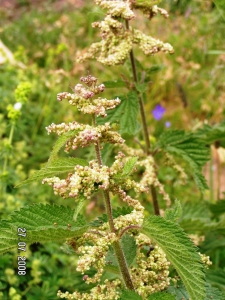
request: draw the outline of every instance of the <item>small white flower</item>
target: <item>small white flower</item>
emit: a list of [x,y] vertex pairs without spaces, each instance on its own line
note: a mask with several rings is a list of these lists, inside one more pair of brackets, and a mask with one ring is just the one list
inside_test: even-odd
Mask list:
[[20,102],[18,102],[14,104],[14,109],[17,110],[21,110],[22,106],[22,103]]

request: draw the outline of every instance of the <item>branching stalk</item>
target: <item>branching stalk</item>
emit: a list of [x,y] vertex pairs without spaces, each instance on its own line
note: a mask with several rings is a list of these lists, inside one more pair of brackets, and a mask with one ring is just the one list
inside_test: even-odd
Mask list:
[[[150,142],[148,129],[146,117],[145,113],[144,104],[143,98],[141,94],[139,94],[139,103],[140,111],[142,126],[143,134],[145,142],[145,151],[148,156],[150,153]],[[151,187],[151,192],[154,210],[155,215],[160,215],[159,207],[156,190],[154,186],[152,184]],[[132,68],[133,78],[135,83],[138,83],[138,79],[135,62],[134,54],[133,50],[131,50],[130,55],[130,60]],[[126,29],[129,30],[129,22],[130,21],[126,20]]]
[[[134,289],[133,283],[131,278],[126,260],[119,240],[113,243],[113,246],[117,259],[121,273],[123,279],[126,287],[131,290],[135,290]],[[114,226],[112,211],[112,207],[111,205],[109,191],[105,190],[103,192],[105,203],[107,216],[108,218],[110,230],[111,232],[116,233],[116,230]],[[95,146],[95,151],[99,166],[102,166],[102,161],[99,141]],[[96,126],[96,117],[94,113],[92,116],[92,122],[93,126]]]
[[120,232],[120,236],[119,234],[120,238],[121,238],[125,232],[131,229],[139,229],[140,231],[141,227],[137,225],[131,225],[126,227]]

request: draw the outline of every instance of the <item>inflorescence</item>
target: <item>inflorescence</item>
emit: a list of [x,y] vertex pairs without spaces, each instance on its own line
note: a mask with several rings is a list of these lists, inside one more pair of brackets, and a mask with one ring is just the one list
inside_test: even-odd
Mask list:
[[150,19],[159,13],[166,18],[168,17],[168,13],[163,9],[154,4],[161,2],[158,0],[149,1],[145,0],[129,0],[125,1],[117,0],[112,1],[102,0],[95,0],[95,3],[107,11],[107,15],[103,21],[91,23],[93,28],[99,28],[102,40],[99,42],[93,43],[90,47],[84,54],[78,55],[77,62],[82,62],[88,59],[95,59],[105,65],[111,66],[121,64],[123,64],[128,57],[134,44],[138,46],[146,55],[153,55],[161,51],[163,52],[172,54],[174,51],[172,46],[168,43],[164,43],[159,40],[147,35],[136,29],[130,28],[125,28],[124,24],[120,21],[121,18],[127,22],[135,18],[134,8],[140,10]]
[[[100,283],[103,272],[107,262],[106,258],[109,248],[113,246],[114,242],[118,242],[123,234],[125,228],[141,228],[144,218],[144,208],[138,200],[128,195],[128,191],[132,189],[137,195],[148,190],[149,185],[153,184],[158,185],[154,164],[154,160],[152,156],[147,157],[143,151],[132,149],[126,146],[123,139],[119,133],[112,130],[110,123],[97,126],[94,121],[92,125],[82,124],[77,122],[63,123],[58,125],[52,124],[46,128],[49,133],[55,133],[60,136],[65,134],[69,136],[65,144],[65,151],[75,150],[79,147],[86,147],[92,145],[101,149],[101,143],[108,143],[120,145],[121,149],[115,157],[115,161],[110,167],[99,163],[99,161],[95,160],[90,161],[88,166],[84,166],[78,165],[74,166],[74,171],[69,173],[65,179],[61,179],[58,177],[46,178],[42,181],[53,187],[54,192],[64,198],[72,197],[77,201],[82,194],[87,200],[91,198],[92,194],[100,190],[111,193],[117,196],[127,205],[132,208],[131,212],[113,219],[114,227],[115,232],[112,232],[108,222],[103,223],[97,230],[89,230],[80,237],[73,240],[68,240],[67,243],[72,246],[79,257],[77,264],[77,270],[83,274],[83,279],[87,284],[92,283],[98,284],[87,293],[81,293],[77,292],[71,293],[58,291],[57,295],[61,298],[70,299],[101,299],[114,300],[119,299],[119,289],[123,284],[120,279],[111,281],[105,280],[104,283]],[[143,298],[156,291],[164,290],[169,284],[170,279],[168,270],[169,264],[164,253],[159,247],[155,246],[153,251],[146,254],[144,248],[152,246],[152,242],[145,236],[134,229],[129,233],[135,240],[138,248],[136,261],[136,265],[130,268],[130,274],[136,290]],[[81,84],[76,85],[74,89],[74,94],[70,94],[66,92],[58,94],[57,99],[60,101],[66,98],[71,105],[75,105],[81,112],[91,114],[92,116],[105,116],[108,109],[111,109],[120,103],[120,99],[110,100],[100,98],[94,99],[95,95],[101,93],[104,89],[104,84],[97,85],[97,79],[90,75],[81,78]],[[124,167],[130,158],[136,156],[140,158],[129,174],[135,172],[137,167],[146,168],[140,183],[133,180],[128,176],[123,176]],[[91,269],[97,270],[92,278],[85,273]]]

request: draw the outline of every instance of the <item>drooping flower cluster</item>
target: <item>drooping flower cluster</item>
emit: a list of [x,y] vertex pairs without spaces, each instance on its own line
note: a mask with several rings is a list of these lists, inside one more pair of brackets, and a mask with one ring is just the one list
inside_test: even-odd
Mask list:
[[186,183],[188,177],[184,170],[181,166],[176,163],[173,157],[173,156],[168,153],[165,153],[165,156],[167,160],[167,164],[172,166],[174,169],[175,170],[179,173],[180,177],[184,184]]
[[108,100],[104,98],[99,97],[95,100],[94,96],[104,91],[105,87],[103,84],[97,85],[97,79],[93,76],[89,75],[86,77],[81,77],[81,82],[83,82],[88,86],[84,88],[83,84],[77,84],[74,88],[74,92],[73,94],[65,92],[59,93],[56,100],[61,101],[65,99],[72,105],[77,107],[77,109],[85,114],[95,114],[103,117],[107,116],[106,111],[107,110],[115,108],[116,106],[120,104],[120,99],[118,98],[112,100]]
[[89,199],[90,199],[92,193],[99,188],[105,189],[109,187],[109,169],[107,166],[99,167],[96,161],[91,161],[88,166],[83,167],[79,165],[75,166],[75,173],[69,173],[66,179],[61,179],[57,177],[45,178],[42,183],[47,183],[52,186],[56,195],[59,195],[64,198],[72,197],[75,198],[80,194],[82,194]]
[[135,18],[134,9],[138,9],[148,16],[148,18],[152,18],[154,16],[158,13],[162,15],[166,18],[168,17],[168,13],[163,9],[158,7],[159,6],[155,5],[161,2],[161,0],[121,0],[110,0],[112,1],[104,0],[95,0],[95,3],[105,10],[107,10],[107,14],[110,15],[115,18],[122,18],[127,20],[131,20]]
[[201,256],[201,261],[202,261],[206,269],[210,268],[208,267],[212,265],[212,261],[211,261],[209,256],[206,255],[199,252],[200,258]]
[[205,236],[203,235],[199,236],[198,234],[190,234],[188,235],[189,237],[196,246],[199,246],[201,242],[202,243],[204,240],[205,242]]
[[129,20],[135,18],[134,12],[132,11],[131,6],[131,1],[126,1],[116,0],[112,1],[102,0],[95,0],[95,3],[104,9],[106,9],[108,14],[109,14],[113,17],[119,18],[120,17]]
[[159,52],[160,51],[167,53],[173,53],[173,47],[168,43],[164,43],[161,41],[157,39],[155,39],[150,36],[145,35],[145,34],[138,30],[134,30],[133,41],[133,43],[138,44],[140,48],[146,55],[155,54]]
[[[77,271],[79,271],[83,274],[92,267],[98,270],[92,279],[86,275],[84,276],[86,283],[92,283],[99,282],[106,264],[106,256],[110,246],[117,240],[121,232],[125,227],[134,225],[141,226],[144,218],[144,208],[138,200],[132,198],[120,187],[116,183],[113,176],[117,175],[122,172],[124,165],[122,160],[124,156],[120,152],[116,160],[115,164],[113,164],[111,168],[103,166],[105,173],[101,171],[101,185],[98,187],[105,189],[109,189],[113,194],[117,194],[126,204],[133,208],[130,214],[121,215],[113,220],[115,230],[115,233],[110,232],[108,221],[105,223],[96,230],[91,230],[86,233],[85,232],[81,238],[76,239],[75,247],[76,251],[80,256],[77,265]],[[146,190],[142,186],[137,184],[133,180],[128,183],[129,188],[133,188],[139,192]],[[95,184],[100,175],[95,174]],[[73,241],[68,241],[68,244],[74,245]],[[91,188],[91,184],[87,184],[87,188]],[[89,178],[87,173],[86,179]],[[80,187],[85,186],[83,183]],[[100,173],[99,169],[96,173]],[[81,191],[85,194],[84,190]],[[92,188],[96,188],[93,185]]]
[[140,166],[145,167],[145,170],[141,179],[140,183],[145,186],[149,186],[153,184],[156,178],[156,174],[154,165],[154,161],[153,157],[149,155],[149,156],[144,159],[140,160],[138,163]]
[[147,17],[149,19],[151,19],[158,14],[158,13],[162,15],[163,17],[168,18],[169,16],[168,12],[164,9],[160,8],[155,4],[157,4],[161,2],[161,0],[136,0],[135,2],[134,0],[133,8],[141,10]]
[[[142,296],[144,300],[151,294],[160,291],[165,290],[170,284],[169,269],[170,263],[167,259],[165,254],[159,246],[153,245],[150,239],[146,236],[142,234],[138,234],[135,238],[138,246],[136,261],[137,266],[132,266],[130,270],[133,283],[138,294]],[[145,247],[148,251],[143,252]]]
[[78,61],[82,62],[88,59],[93,58],[105,65],[111,66],[114,65],[123,64],[127,58],[132,48],[132,35],[130,31],[125,30],[122,24],[108,15],[103,21],[99,22],[95,22],[91,25],[95,28],[100,28],[102,40],[101,42],[93,43],[90,47],[88,51],[83,55],[79,56]]
[[80,147],[86,147],[91,144],[95,144],[99,141],[100,142],[106,142],[114,144],[120,144],[124,142],[120,134],[115,131],[111,130],[110,122],[105,124],[94,127],[76,122],[75,121],[67,124],[63,123],[57,125],[53,123],[46,128],[49,134],[53,132],[58,135],[62,135],[62,134],[70,131],[73,132],[74,130],[74,136],[70,138],[67,142],[65,147],[65,151],[68,152],[72,149],[74,150]]
[[124,144],[119,146],[122,148],[125,153],[129,156],[138,155],[140,158],[137,163],[137,165],[138,165],[145,168],[145,170],[140,181],[140,185],[144,188],[148,188],[152,185],[158,189],[160,194],[162,194],[163,198],[166,202],[166,206],[170,206],[171,202],[169,195],[166,193],[163,184],[161,184],[157,177],[156,171],[156,167],[154,159],[151,155],[146,156],[146,155],[142,149],[135,149],[131,148]]
[[84,54],[78,55],[78,61],[82,62],[88,59],[93,58],[105,65],[111,66],[114,65],[123,64],[128,57],[132,49],[133,44],[137,44],[146,55],[152,55],[160,51],[168,53],[173,53],[174,51],[171,45],[146,35],[140,31],[135,29],[125,29],[123,24],[117,20],[119,17],[129,21],[135,18],[135,15],[132,9],[140,9],[151,18],[159,12],[161,14],[165,17],[169,17],[167,13],[164,9],[159,8],[154,4],[160,1],[125,1],[117,0],[111,1],[95,0],[96,4],[107,10],[107,14],[104,21],[92,23],[92,27],[100,29],[102,41],[92,44],[88,50]]
[[[145,299],[151,294],[156,292],[165,290],[170,284],[169,269],[170,263],[167,259],[165,254],[159,246],[153,245],[152,241],[146,236],[143,234],[136,233],[131,234],[135,240],[137,245],[137,250],[136,263],[130,267],[130,273],[136,292]],[[79,271],[83,274],[92,267],[96,270],[95,276],[91,278],[86,274],[83,278],[86,283],[94,283],[99,282],[106,263],[106,256],[110,246],[117,238],[115,234],[107,232],[107,222],[97,230],[92,230],[86,233],[80,238],[76,240],[76,252],[81,255],[78,261],[77,271]],[[93,294],[91,289],[91,294],[80,294],[76,292],[72,294],[74,298],[66,298],[69,299],[89,299],[88,296]],[[122,229],[128,224],[124,218],[122,221],[121,216],[114,220],[116,225],[123,222]],[[105,299],[103,291],[100,292],[97,299]],[[130,218],[132,214],[128,214],[126,218]],[[87,241],[88,245],[83,246]],[[67,295],[61,293],[59,295]],[[82,298],[86,295],[87,298]],[[119,280],[117,284],[121,283]],[[118,298],[114,297],[113,300]]]
[[[136,194],[147,191],[150,184],[158,185],[155,169],[154,160],[151,156],[146,157],[143,151],[133,150],[133,155],[131,155],[131,149],[124,145],[124,141],[118,133],[112,130],[109,123],[96,126],[95,121],[93,116],[93,126],[71,122],[67,124],[63,123],[58,125],[52,124],[46,128],[49,133],[55,133],[60,136],[65,135],[65,151],[75,150],[79,147],[86,147],[93,144],[96,151],[101,148],[100,142],[111,143],[123,146],[126,153],[129,152],[127,157],[122,151],[118,153],[113,164],[109,167],[101,164],[101,159],[90,161],[88,166],[75,165],[73,172],[69,173],[65,180],[58,177],[45,178],[42,183],[47,183],[53,187],[54,192],[64,198],[71,197],[79,200],[79,195],[83,195],[85,198],[90,199],[92,194],[99,190],[116,195],[126,204],[132,208],[131,212],[127,214],[119,216],[113,219],[114,232],[110,227],[108,222],[103,223],[97,230],[91,229],[80,237],[68,241],[79,256],[77,264],[77,270],[83,274],[83,280],[87,283],[99,283],[104,270],[108,263],[107,256],[109,249],[116,243],[118,243],[125,230],[136,227],[137,228],[141,227],[144,219],[144,208],[138,200],[131,197],[128,193],[132,188]],[[136,261],[136,265],[131,267],[130,271],[132,280],[136,290],[144,299],[151,293],[165,289],[168,285],[168,263],[161,249],[156,247],[149,256],[143,253],[143,243],[147,244],[151,243],[148,238],[138,234],[134,229],[131,234],[136,241],[138,248],[138,253]],[[96,85],[97,79],[89,74],[87,77],[82,77],[81,82],[87,85],[85,87],[81,84],[75,86],[73,94],[64,93],[58,94],[58,100],[68,99],[70,104],[76,105],[79,110],[85,113],[104,116],[106,115],[106,110],[120,103],[118,99],[108,101],[108,100],[100,98],[99,107],[97,101],[93,100],[94,96],[104,90],[103,85]],[[83,293],[75,292],[71,294],[67,292],[63,293],[60,290],[57,295],[61,298],[70,299],[79,299],[114,300],[119,299],[119,290],[122,286],[122,282],[117,279],[111,282],[106,280],[103,284],[99,284],[88,293]],[[136,171],[136,166],[146,167],[142,181],[138,183],[131,179],[129,175]],[[96,270],[95,276],[91,277],[84,273],[91,269]],[[142,158],[135,164],[131,163],[132,158],[137,155]],[[144,276],[145,280],[141,277]]]
[[114,220],[114,226],[116,230],[121,230],[126,227],[134,225],[141,226],[144,218],[144,208],[140,203],[139,201],[132,198],[123,190],[120,188],[116,187],[112,190],[114,194],[118,194],[119,196],[125,203],[134,208],[130,214],[122,215],[115,219]]
[[[82,245],[77,249],[76,253],[80,255],[77,265],[77,270],[83,274],[87,271],[93,266],[97,271],[94,276],[95,277],[90,277],[86,274],[84,278],[86,283],[95,283],[100,281],[104,268],[106,263],[105,258],[109,249],[109,246],[113,244],[113,243],[117,238],[115,233],[106,232],[100,229],[96,232],[88,232],[83,235],[83,237],[78,240],[77,243]],[[89,245],[83,245],[88,241]]]
[[121,285],[121,281],[117,279],[112,281],[110,281],[106,279],[103,284],[99,284],[95,287],[90,290],[90,293],[81,293],[77,292],[77,291],[71,294],[68,292],[63,293],[59,290],[57,294],[58,297],[62,299],[75,300],[103,300],[116,300],[120,298],[118,289]]
[[[89,199],[90,199],[92,193],[98,190],[98,189],[109,190],[119,194],[125,202],[129,205],[134,206],[134,203],[130,200],[129,196],[124,196],[123,190],[118,188],[118,184],[115,180],[115,174],[121,174],[123,170],[124,164],[122,161],[123,155],[118,155],[114,163],[111,167],[105,166],[99,166],[96,161],[90,161],[88,166],[83,166],[77,165],[74,169],[74,173],[69,173],[66,179],[60,179],[59,177],[45,178],[42,182],[43,184],[46,183],[53,187],[55,194],[65,198],[71,197],[76,198],[80,194],[82,194]],[[122,187],[126,187],[128,189],[134,188],[136,192],[141,192],[146,191],[146,188],[140,184],[128,178],[124,178],[122,185]],[[139,209],[141,206],[139,201],[135,200],[139,205]]]
[[[122,230],[128,226],[136,225],[141,226],[144,218],[144,209],[140,204],[138,200],[133,199],[120,189],[119,191],[121,198],[125,199],[128,204],[135,209],[129,214],[117,217],[113,220],[117,234],[109,232],[109,226],[107,222],[96,230],[91,230],[83,235],[81,238],[76,239],[75,250],[80,255],[77,265],[77,271],[79,271],[83,274],[92,267],[97,270],[94,277],[90,278],[87,274],[83,277],[86,283],[92,283],[99,282],[103,272],[104,268],[108,262],[106,260],[106,256],[110,245],[117,240]],[[136,264],[131,266],[130,271],[131,277],[136,291],[145,299],[151,294],[160,291],[164,290],[168,287],[170,282],[169,271],[170,262],[167,259],[165,254],[162,249],[155,245],[154,246],[149,238],[143,234],[135,233],[131,233],[135,240],[138,247],[137,249]],[[77,291],[74,293],[69,295],[75,297],[66,299],[86,299],[93,293],[85,295],[87,298],[83,298],[85,294],[80,295]],[[96,299],[106,299],[101,291]],[[73,241],[67,243],[73,245]],[[61,293],[57,295],[67,295]],[[116,297],[111,299],[117,299]]]

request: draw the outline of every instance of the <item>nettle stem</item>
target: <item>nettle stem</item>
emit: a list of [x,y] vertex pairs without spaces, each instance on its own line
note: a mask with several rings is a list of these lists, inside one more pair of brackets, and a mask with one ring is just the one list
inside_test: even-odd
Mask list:
[[[12,144],[12,141],[15,127],[15,123],[12,123],[9,136],[8,144],[11,148]],[[4,174],[7,170],[8,156],[8,154],[7,154],[4,160],[3,171]]]
[[[121,273],[123,279],[126,287],[131,290],[134,290],[134,286],[130,275],[128,266],[119,240],[113,243],[113,246],[119,266]],[[103,192],[106,210],[107,215],[110,229],[111,232],[116,233],[116,229],[115,229],[113,220],[112,209],[110,198],[109,191],[105,190]],[[99,166],[103,166],[102,161],[99,141],[95,146],[95,151]],[[96,117],[94,113],[92,116],[92,122],[93,126],[96,126]]]
[[[141,119],[142,124],[143,134],[145,142],[145,151],[148,156],[150,153],[150,142],[148,129],[146,117],[145,113],[143,97],[142,94],[139,93],[139,103]],[[160,215],[158,199],[157,200],[157,195],[155,187],[152,185],[150,186],[152,198],[154,210],[155,215]],[[133,50],[131,50],[130,55],[130,60],[132,68],[133,78],[135,83],[138,83],[138,79],[135,62],[134,54]],[[126,29],[129,30],[129,21],[127,20],[125,20],[126,25]]]
[[[2,196],[6,191],[6,183],[5,179],[6,179],[8,175],[7,172],[7,167],[8,163],[9,155],[10,154],[6,153],[6,156],[5,156],[3,165],[2,174],[4,177],[4,183],[2,185],[1,190]],[[13,134],[14,136],[15,123],[13,122],[11,126],[9,137],[8,144],[9,148],[10,147],[12,146]]]

